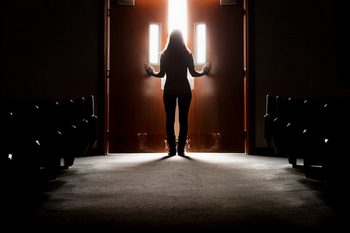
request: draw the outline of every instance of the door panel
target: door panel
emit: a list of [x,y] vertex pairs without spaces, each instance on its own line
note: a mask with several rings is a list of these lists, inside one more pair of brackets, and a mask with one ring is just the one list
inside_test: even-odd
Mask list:
[[[197,151],[219,151],[240,152],[244,152],[244,112],[243,65],[243,9],[241,5],[234,5],[220,6],[218,1],[212,1],[190,0],[189,3],[190,38],[194,38],[194,23],[201,22],[207,24],[207,59],[212,62],[212,71],[208,77],[195,79],[195,83],[193,93],[193,99],[191,107],[189,136],[192,150]],[[193,40],[191,40],[189,46],[194,49]]]
[[163,22],[165,17],[166,9],[165,4],[158,4],[164,2],[157,0],[137,0],[135,6],[118,5],[115,1],[111,1],[111,23],[110,58],[111,70],[110,75],[111,79],[110,84],[110,131],[109,152],[123,152],[154,151],[164,150],[164,118],[162,99],[162,92],[160,86],[160,79],[152,78],[145,75],[144,67],[144,63],[148,61],[148,35],[149,23],[154,22]]
[[[161,49],[165,45],[167,33],[167,0],[137,0],[135,6],[128,6],[118,5],[115,1],[111,1],[110,56],[111,71],[110,76],[110,98],[109,115],[110,123],[109,152],[140,152],[165,151],[165,120],[160,79],[147,77],[142,66],[148,59],[148,27],[150,23],[162,23],[162,42]],[[244,151],[243,70],[243,11],[240,5],[219,6],[219,1],[209,0],[188,0],[189,20],[188,26],[189,36],[189,47],[193,52],[194,23],[205,23],[207,27],[207,59],[212,62],[212,71],[209,76],[195,79],[193,94],[189,118],[189,144],[188,151],[221,151],[240,152]]]

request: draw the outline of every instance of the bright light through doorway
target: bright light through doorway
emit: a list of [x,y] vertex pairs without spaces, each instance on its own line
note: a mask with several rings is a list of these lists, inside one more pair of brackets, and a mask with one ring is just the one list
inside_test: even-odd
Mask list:
[[168,23],[169,35],[173,30],[177,29],[180,30],[183,34],[184,39],[187,44],[188,33],[188,31],[187,24],[188,24],[187,17],[188,13],[187,12],[187,0],[169,0],[168,3]]
[[[188,9],[187,4],[188,6],[187,0],[168,0],[168,34],[170,34],[173,30],[177,29],[181,31],[182,32],[185,43],[187,44],[188,38]],[[194,90],[194,78],[188,74],[188,79],[192,90],[193,88]],[[164,89],[164,85],[166,80],[166,77],[161,80],[161,89]]]

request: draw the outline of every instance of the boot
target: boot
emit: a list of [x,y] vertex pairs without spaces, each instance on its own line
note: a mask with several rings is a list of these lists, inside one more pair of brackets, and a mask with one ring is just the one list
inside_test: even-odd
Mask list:
[[172,156],[176,155],[176,145],[175,136],[172,140],[172,138],[168,138],[168,156]]
[[184,138],[182,139],[180,138],[178,142],[177,150],[177,154],[180,156],[185,156],[185,147],[187,139],[188,138]]

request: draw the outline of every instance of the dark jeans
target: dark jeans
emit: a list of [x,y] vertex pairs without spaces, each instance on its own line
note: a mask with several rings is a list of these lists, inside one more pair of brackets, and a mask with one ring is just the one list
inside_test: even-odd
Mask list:
[[191,92],[187,94],[176,95],[174,94],[163,94],[163,100],[165,109],[166,117],[166,130],[167,138],[169,145],[170,149],[173,149],[170,147],[175,147],[175,133],[174,126],[175,120],[176,100],[178,101],[179,115],[179,126],[180,126],[178,142],[179,147],[184,147],[186,142],[188,130],[188,115],[192,96]]

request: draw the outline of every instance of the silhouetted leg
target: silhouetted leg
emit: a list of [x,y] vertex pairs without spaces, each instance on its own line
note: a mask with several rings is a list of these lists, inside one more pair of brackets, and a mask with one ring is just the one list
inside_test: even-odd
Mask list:
[[178,155],[184,155],[184,151],[187,139],[188,129],[188,115],[192,96],[191,94],[187,94],[185,95],[179,96],[178,100],[179,110],[179,123],[180,127],[178,145],[177,151]]
[[163,95],[163,100],[165,109],[166,117],[166,129],[167,139],[169,150],[169,155],[175,155],[176,153],[176,141],[174,127],[175,120],[176,100],[176,96],[172,95],[165,95],[167,94]]

